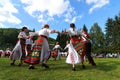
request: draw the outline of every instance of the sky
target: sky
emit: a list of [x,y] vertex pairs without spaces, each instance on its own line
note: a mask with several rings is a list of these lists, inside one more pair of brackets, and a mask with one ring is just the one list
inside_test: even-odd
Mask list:
[[[119,14],[120,12],[120,4],[119,6],[120,0],[0,0],[0,28],[21,28],[24,26],[26,26],[31,30],[35,29],[35,31],[39,31],[43,26],[44,24],[48,24],[50,25],[50,29],[60,31],[60,32],[65,29],[69,29],[69,24],[71,23],[75,23],[77,29],[81,29],[83,26],[85,24],[88,30],[89,31],[91,27],[96,21],[101,28],[104,33],[106,25],[105,24],[108,18],[114,18],[114,16]],[[51,34],[50,37],[55,38],[56,38],[57,34]]]

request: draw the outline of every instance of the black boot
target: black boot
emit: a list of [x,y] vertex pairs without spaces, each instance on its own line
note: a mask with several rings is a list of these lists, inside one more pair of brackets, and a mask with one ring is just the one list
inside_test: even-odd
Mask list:
[[30,66],[29,69],[35,69],[35,67],[34,66]]
[[44,63],[42,63],[42,67],[49,68],[49,66]]
[[10,63],[11,67],[12,66],[16,65],[14,63]]
[[85,65],[82,65],[82,68],[85,69]]
[[92,66],[96,66],[96,63],[93,63]]
[[19,62],[18,66],[22,66],[21,62],[20,64]]
[[72,70],[75,71],[76,71],[75,67],[73,67]]

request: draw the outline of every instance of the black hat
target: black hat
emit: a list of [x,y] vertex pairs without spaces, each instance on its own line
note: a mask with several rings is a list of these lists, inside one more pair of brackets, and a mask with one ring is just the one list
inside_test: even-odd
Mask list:
[[22,29],[23,32],[25,28],[26,29],[28,28],[24,26]]
[[71,22],[70,27],[75,28],[75,24],[73,22],[72,24]]

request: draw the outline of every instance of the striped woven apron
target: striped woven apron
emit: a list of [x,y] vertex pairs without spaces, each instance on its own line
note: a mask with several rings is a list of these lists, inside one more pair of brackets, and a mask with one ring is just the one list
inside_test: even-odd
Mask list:
[[71,41],[73,45],[74,48],[81,57],[82,61],[83,63],[84,61],[85,54],[86,48],[85,47],[85,43],[81,42],[81,38],[77,37],[71,37]]
[[32,54],[30,54],[26,57],[25,62],[33,65],[36,64],[38,64],[40,62],[41,50],[43,42],[44,37],[43,36],[39,36],[37,40],[35,40],[35,44],[31,53]]

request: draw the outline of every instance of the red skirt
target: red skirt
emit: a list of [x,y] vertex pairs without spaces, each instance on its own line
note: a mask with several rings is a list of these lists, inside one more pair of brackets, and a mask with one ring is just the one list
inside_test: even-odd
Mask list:
[[54,52],[51,52],[51,57],[56,58],[57,58],[58,54],[56,51],[52,51]]

